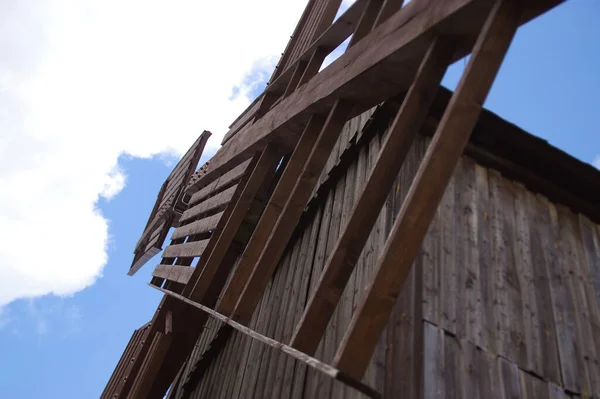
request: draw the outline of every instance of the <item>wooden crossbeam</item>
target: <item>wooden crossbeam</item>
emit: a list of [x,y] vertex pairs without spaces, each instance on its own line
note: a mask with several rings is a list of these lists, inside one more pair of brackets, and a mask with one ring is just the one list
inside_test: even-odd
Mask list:
[[380,335],[395,304],[396,300],[449,181],[469,138],[490,88],[518,26],[520,14],[518,0],[497,0],[475,45],[472,56],[455,92],[442,118],[393,227],[377,265],[373,280],[367,287],[352,318],[350,325],[339,348],[334,361],[335,366],[357,378],[361,378],[367,366]]
[[448,41],[434,40],[427,53],[411,87],[392,125],[365,186],[353,209],[345,228],[338,239],[319,279],[316,290],[310,299],[291,341],[292,346],[308,354],[314,353],[350,277],[393,183],[427,114],[452,55],[452,46]]
[[293,189],[289,194],[286,202],[268,240],[263,247],[259,258],[237,304],[233,314],[233,318],[243,323],[248,321],[252,315],[271,277],[307,203],[333,147],[339,136],[351,110],[352,104],[339,99],[333,106],[309,156],[303,168],[300,178],[296,181]]
[[270,198],[248,243],[229,283],[224,291],[217,311],[228,316],[233,311],[258,259],[264,246],[267,241],[272,230],[279,217],[289,195],[302,172],[303,167],[313,148],[325,121],[323,117],[315,114],[306,126],[303,134],[292,154],[274,191]]
[[192,281],[195,285],[189,294],[189,299],[197,301],[202,301],[223,261],[228,250],[245,217],[252,202],[261,186],[273,178],[277,165],[283,154],[281,148],[274,143],[270,143],[263,151],[246,184],[229,217],[225,226],[221,232],[218,241],[212,250],[205,265],[196,282]]
[[[458,35],[464,38],[457,47],[453,60],[459,59],[469,53],[473,42],[482,26],[481,19],[472,17],[490,9],[493,3],[479,0],[446,0],[442,1],[412,1],[401,9],[303,86],[281,101],[259,120],[245,129],[243,135],[236,135],[221,148],[212,159],[207,174],[220,174],[233,164],[247,158],[249,153],[257,150],[273,139],[298,135],[298,126],[316,112],[323,112],[339,97],[356,103],[350,117],[362,112],[400,92],[406,91],[433,35]],[[524,13],[519,23],[523,23],[557,5],[562,0],[523,0]]]
[[199,309],[212,317],[232,327],[238,331],[260,342],[291,356],[297,360],[318,371],[351,387],[371,398],[380,398],[381,394],[371,387],[335,368],[319,360],[301,352],[289,346],[261,334],[208,307],[190,300],[190,299],[176,293],[151,285],[154,288],[173,298],[177,299],[195,308]]

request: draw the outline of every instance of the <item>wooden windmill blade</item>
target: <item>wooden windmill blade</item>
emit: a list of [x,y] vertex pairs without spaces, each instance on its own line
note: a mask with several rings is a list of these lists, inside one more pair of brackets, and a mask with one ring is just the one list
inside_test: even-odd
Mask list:
[[161,187],[157,199],[144,230],[136,245],[134,252],[134,258],[128,274],[133,275],[147,262],[155,255],[162,250],[162,245],[170,229],[178,220],[180,215],[187,206],[184,200],[184,191],[196,169],[207,141],[212,133],[204,131],[177,164]]

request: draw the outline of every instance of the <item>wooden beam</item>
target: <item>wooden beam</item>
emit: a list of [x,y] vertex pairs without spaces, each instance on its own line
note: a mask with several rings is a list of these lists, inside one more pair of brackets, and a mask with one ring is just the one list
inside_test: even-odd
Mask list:
[[314,353],[348,281],[375,222],[398,173],[420,128],[426,117],[452,55],[452,46],[448,41],[436,39],[431,45],[392,125],[363,190],[354,207],[345,228],[337,241],[320,277],[315,290],[301,318],[291,341],[291,345],[297,349],[309,354]]
[[235,205],[214,247],[208,256],[208,259],[199,277],[194,281],[189,282],[195,286],[190,292],[188,297],[192,300],[202,302],[207,291],[212,282],[215,275],[221,266],[227,252],[259,189],[265,182],[272,179],[278,163],[282,156],[281,149],[275,143],[271,143],[264,150],[249,177],[240,196]]
[[279,217],[289,195],[302,172],[303,167],[313,148],[325,121],[322,116],[314,115],[306,126],[303,134],[291,156],[277,185],[267,204],[235,270],[234,274],[225,290],[218,308],[219,312],[229,316],[234,309],[246,283],[250,277],[254,266],[258,260],[263,247],[267,241],[272,230]]
[[289,346],[261,334],[227,317],[204,305],[194,302],[189,299],[178,294],[155,286],[150,285],[151,287],[159,290],[165,294],[181,301],[195,308],[199,309],[212,317],[232,327],[238,331],[251,338],[269,346],[286,354],[314,369],[355,389],[369,397],[374,398],[380,398],[381,394],[369,386],[354,378],[317,359],[307,355]]
[[264,247],[251,275],[237,304],[233,314],[233,318],[243,323],[249,321],[272,275],[306,205],[311,195],[319,177],[350,113],[353,104],[339,99],[333,106],[312,150],[303,168],[300,178],[296,181],[293,189],[290,193],[270,236]]
[[396,12],[401,9],[404,3],[404,0],[384,0],[383,4],[375,21],[373,25],[373,29],[388,19]]
[[[481,27],[481,13],[491,10],[492,2],[478,0],[447,0],[443,1],[411,1],[368,35],[308,82],[274,107],[262,118],[246,129],[243,135],[237,134],[221,148],[212,159],[207,173],[219,175],[237,162],[248,158],[250,154],[277,137],[284,138],[298,134],[298,126],[306,122],[312,113],[324,112],[336,99],[342,97],[356,104],[350,116],[356,115],[380,102],[408,89],[414,72],[434,35],[458,35],[467,40],[461,41],[452,60],[461,58],[470,52],[471,45]],[[520,22],[523,23],[559,4],[563,0],[522,0],[525,12]]]
[[520,14],[519,0],[497,0],[475,45],[471,58],[455,92],[444,114],[391,231],[375,270],[374,278],[365,290],[334,360],[335,366],[357,378],[361,378],[367,366],[378,339],[395,304],[396,300],[449,181],[464,149],[495,77],[518,26]]
[[348,46],[349,49],[365,37],[374,28],[374,24],[379,14],[385,0],[368,0],[365,10],[364,10],[358,23]]

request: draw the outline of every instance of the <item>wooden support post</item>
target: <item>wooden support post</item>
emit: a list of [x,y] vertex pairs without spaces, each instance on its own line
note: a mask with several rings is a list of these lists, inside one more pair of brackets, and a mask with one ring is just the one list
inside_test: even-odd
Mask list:
[[497,0],[476,42],[472,56],[458,86],[442,118],[393,227],[376,267],[374,278],[365,290],[334,360],[334,366],[356,378],[362,378],[379,337],[395,304],[396,300],[449,181],[469,138],[490,88],[518,26],[520,14],[517,0]]
[[204,266],[202,272],[195,283],[191,279],[189,283],[196,284],[189,294],[190,299],[194,301],[203,302],[204,297],[210,286],[216,273],[218,272],[230,246],[240,226],[246,215],[248,210],[258,191],[265,181],[271,179],[275,173],[276,167],[283,154],[281,148],[278,147],[276,143],[269,143],[265,148],[261,155],[245,185],[242,192],[233,209],[210,254],[205,255],[208,259]]
[[333,106],[314,146],[305,164],[300,178],[296,181],[293,189],[289,194],[286,202],[269,239],[263,249],[250,278],[236,306],[233,318],[245,324],[252,315],[272,275],[306,205],[331,152],[352,109],[352,104],[339,99]]
[[386,21],[386,20],[403,6],[404,0],[384,0],[383,4],[380,9],[377,17],[373,25],[373,29],[382,23]]
[[436,39],[429,48],[411,86],[383,144],[375,165],[345,227],[334,248],[321,275],[314,293],[310,299],[291,341],[291,346],[308,354],[314,353],[339,300],[389,192],[400,170],[412,143],[426,117],[452,55],[452,47],[446,40]]
[[218,308],[219,313],[230,315],[234,308],[252,272],[254,266],[258,260],[262,249],[268,239],[271,232],[292,189],[302,173],[302,169],[313,148],[325,121],[323,116],[313,115],[309,121],[285,168],[283,173],[243,253],[232,278],[225,290]]

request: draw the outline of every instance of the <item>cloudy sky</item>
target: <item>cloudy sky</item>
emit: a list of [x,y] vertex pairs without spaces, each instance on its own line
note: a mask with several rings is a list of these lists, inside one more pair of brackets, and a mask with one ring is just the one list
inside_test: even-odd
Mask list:
[[[4,0],[0,2],[0,226],[0,361],[11,359],[11,368],[0,376],[0,387],[7,386],[13,398],[49,397],[97,397],[133,329],[150,318],[160,296],[147,287],[150,264],[135,278],[125,276],[135,243],[152,206],[157,191],[175,161],[205,128],[213,132],[205,155],[215,152],[230,122],[244,109],[268,78],[307,0],[200,1],[72,0]],[[600,116],[597,111],[600,100],[599,2],[591,0],[573,0],[521,29],[485,106],[584,161],[600,165]],[[48,371],[58,358],[69,358],[69,378],[78,378],[78,389],[70,396],[62,391],[67,377],[59,371]],[[458,64],[446,76],[445,85],[453,87],[463,66]],[[39,376],[39,386],[24,383],[29,372]],[[84,365],[86,372],[72,365]]]

